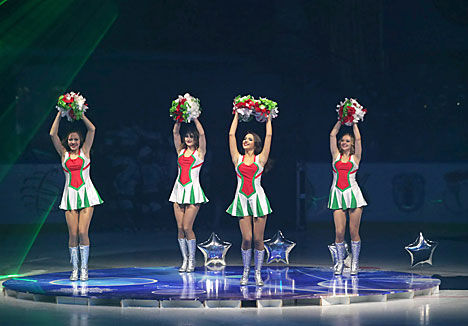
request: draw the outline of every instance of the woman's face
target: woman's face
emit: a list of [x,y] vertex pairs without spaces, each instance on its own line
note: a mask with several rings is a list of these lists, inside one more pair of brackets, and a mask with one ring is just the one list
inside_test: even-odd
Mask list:
[[68,145],[72,151],[78,150],[80,147],[80,138],[78,134],[79,133],[73,132],[68,135]]
[[344,135],[340,140],[340,146],[343,151],[350,151],[352,146],[353,141],[352,140],[351,136],[347,135]]
[[185,144],[189,147],[190,147],[195,145],[195,142],[194,135],[190,133],[188,134],[186,134],[184,138]]
[[254,137],[253,135],[249,133],[250,134],[246,134],[243,140],[242,145],[244,150],[247,151],[252,150],[255,148],[255,144]]

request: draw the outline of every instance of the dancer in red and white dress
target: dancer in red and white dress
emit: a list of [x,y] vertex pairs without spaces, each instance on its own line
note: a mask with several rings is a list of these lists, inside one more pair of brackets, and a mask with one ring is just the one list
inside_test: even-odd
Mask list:
[[196,238],[195,234],[193,230],[193,225],[201,204],[208,202],[199,182],[199,176],[206,152],[206,140],[204,130],[199,120],[196,117],[193,121],[197,130],[188,130],[184,137],[184,142],[182,143],[180,135],[180,122],[174,123],[173,133],[174,143],[178,157],[178,176],[176,180],[171,194],[169,200],[174,203],[174,212],[177,223],[179,245],[183,259],[179,272],[193,272],[195,268]]
[[103,204],[103,202],[99,195],[90,178],[90,152],[94,139],[95,131],[95,127],[87,117],[83,114],[82,119],[87,129],[86,137],[84,140],[80,132],[76,131],[69,132],[66,138],[61,141],[58,135],[58,130],[62,113],[58,112],[50,130],[50,134],[52,142],[56,150],[61,157],[62,165],[65,174],[66,180],[61,202],[59,207],[64,210],[69,233],[69,250],[73,269],[69,280],[78,281],[78,243],[81,256],[81,267],[80,280],[85,282],[88,278],[88,263],[90,244],[88,233],[89,227],[93,214],[95,205]]
[[263,286],[263,281],[261,275],[261,271],[264,255],[264,231],[268,214],[272,212],[269,202],[262,187],[260,182],[264,167],[268,160],[271,146],[272,132],[272,128],[271,115],[266,122],[266,134],[263,149],[262,148],[262,139],[255,133],[247,133],[242,142],[242,146],[244,150],[244,155],[240,154],[237,147],[236,134],[238,123],[238,114],[236,110],[234,116],[229,133],[230,154],[236,171],[238,182],[237,188],[234,199],[227,212],[233,216],[238,217],[240,229],[242,234],[242,243],[241,250],[244,268],[240,284],[245,286],[248,282],[252,251],[252,232],[255,251],[254,257],[255,269],[255,281],[258,286]]
[[356,123],[353,124],[353,134],[348,133],[344,134],[338,142],[336,138],[342,123],[338,121],[333,128],[330,134],[330,149],[332,157],[333,181],[330,192],[328,208],[333,210],[336,237],[335,238],[335,243],[337,250],[337,259],[334,268],[334,273],[338,275],[342,274],[344,266],[345,246],[344,241],[346,225],[346,212],[348,212],[349,218],[349,226],[351,238],[352,259],[351,266],[351,275],[357,275],[359,268],[359,257],[361,245],[359,230],[363,207],[367,204],[356,181],[356,174],[358,170],[362,152],[361,139],[359,129]]

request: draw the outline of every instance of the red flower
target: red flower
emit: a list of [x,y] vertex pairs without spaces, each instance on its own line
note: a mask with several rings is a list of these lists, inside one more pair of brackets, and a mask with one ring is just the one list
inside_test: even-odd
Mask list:
[[62,99],[65,103],[70,104],[68,103],[73,103],[74,99],[73,97],[69,96],[67,100],[67,95],[64,95]]

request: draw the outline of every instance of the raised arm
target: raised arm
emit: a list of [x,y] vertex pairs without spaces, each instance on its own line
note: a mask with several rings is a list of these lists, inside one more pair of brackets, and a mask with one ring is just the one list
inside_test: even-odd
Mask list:
[[330,150],[332,157],[332,159],[335,159],[339,152],[337,145],[337,141],[336,137],[339,131],[341,126],[341,122],[339,121],[338,120],[330,133]]
[[174,144],[176,151],[177,155],[179,152],[180,146],[181,146],[180,127],[181,126],[180,122],[176,121],[173,128],[173,134]]
[[229,134],[229,144],[230,152],[233,164],[236,165],[240,154],[239,154],[237,146],[236,136],[236,132],[238,124],[238,113],[236,112],[235,111],[234,115],[230,129]]
[[87,117],[86,117],[84,113],[82,116],[82,120],[84,123],[87,129],[85,140],[83,144],[82,149],[83,150],[85,154],[89,156],[90,151],[93,144],[95,133],[96,128],[95,127]]
[[205,156],[206,152],[206,139],[204,130],[202,125],[198,119],[196,117],[193,121],[199,134],[199,149],[198,147],[199,154],[201,157],[202,158]]
[[62,144],[60,139],[58,135],[58,131],[61,117],[61,113],[59,112],[58,112],[51,127],[50,133],[49,134],[51,138],[53,144],[58,154],[61,156],[65,153],[66,150]]
[[360,132],[356,122],[353,125],[353,130],[355,141],[355,151],[354,155],[356,160],[358,164],[361,159],[362,152],[362,148],[361,137]]
[[263,149],[261,153],[259,155],[259,161],[262,166],[264,166],[268,160],[271,147],[272,133],[272,126],[271,115],[270,115],[266,123],[266,131]]

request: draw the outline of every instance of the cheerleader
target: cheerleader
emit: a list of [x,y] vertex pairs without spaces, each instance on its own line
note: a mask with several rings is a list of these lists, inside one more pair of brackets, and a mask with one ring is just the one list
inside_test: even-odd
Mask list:
[[242,144],[244,155],[240,154],[237,147],[236,136],[236,132],[238,124],[238,112],[236,110],[234,116],[229,133],[229,142],[231,158],[235,168],[238,183],[234,199],[232,203],[227,210],[227,213],[238,218],[240,229],[242,236],[242,243],[241,250],[243,262],[243,274],[239,284],[243,285],[247,285],[250,269],[252,250],[251,246],[253,233],[254,251],[255,275],[256,285],[261,286],[264,284],[261,276],[261,270],[264,257],[264,233],[267,217],[272,211],[267,197],[261,185],[261,176],[268,159],[270,151],[272,135],[272,127],[271,116],[269,116],[266,125],[266,134],[263,149],[262,148],[262,140],[257,134],[249,132],[244,137]]
[[173,188],[169,201],[173,202],[174,212],[177,224],[179,245],[183,260],[178,272],[193,272],[195,268],[196,238],[195,234],[193,230],[193,225],[201,204],[209,202],[201,187],[199,179],[200,171],[203,164],[206,151],[206,141],[204,129],[198,119],[194,117],[193,121],[197,130],[190,129],[185,133],[184,142],[181,141],[180,132],[180,121],[175,123],[173,129],[173,135],[175,148],[178,155],[178,175]]
[[352,259],[351,268],[351,275],[358,275],[359,265],[359,257],[361,245],[361,241],[359,233],[360,222],[363,209],[367,204],[356,181],[356,174],[358,170],[362,152],[360,132],[356,122],[352,124],[353,134],[347,133],[342,136],[338,142],[336,137],[341,127],[341,122],[337,121],[330,134],[330,148],[332,159],[333,181],[330,192],[328,204],[328,208],[333,210],[335,229],[335,242],[337,250],[337,260],[334,266],[334,275],[341,275],[344,267],[345,246],[344,241],[346,225],[346,212],[349,216],[349,227],[351,238]]
[[[90,247],[90,243],[88,232],[95,206],[103,203],[90,178],[90,152],[93,142],[95,134],[95,127],[83,112],[82,119],[87,129],[86,138],[84,139],[79,131],[72,131],[61,141],[58,135],[58,130],[62,113],[58,112],[52,125],[50,132],[52,142],[57,152],[60,156],[66,181],[59,209],[65,210],[65,214],[69,235],[69,250],[73,269],[70,278],[71,281],[77,281],[79,276],[81,281],[88,281],[88,262]],[[81,271],[80,276],[78,269],[78,248],[81,256]]]

